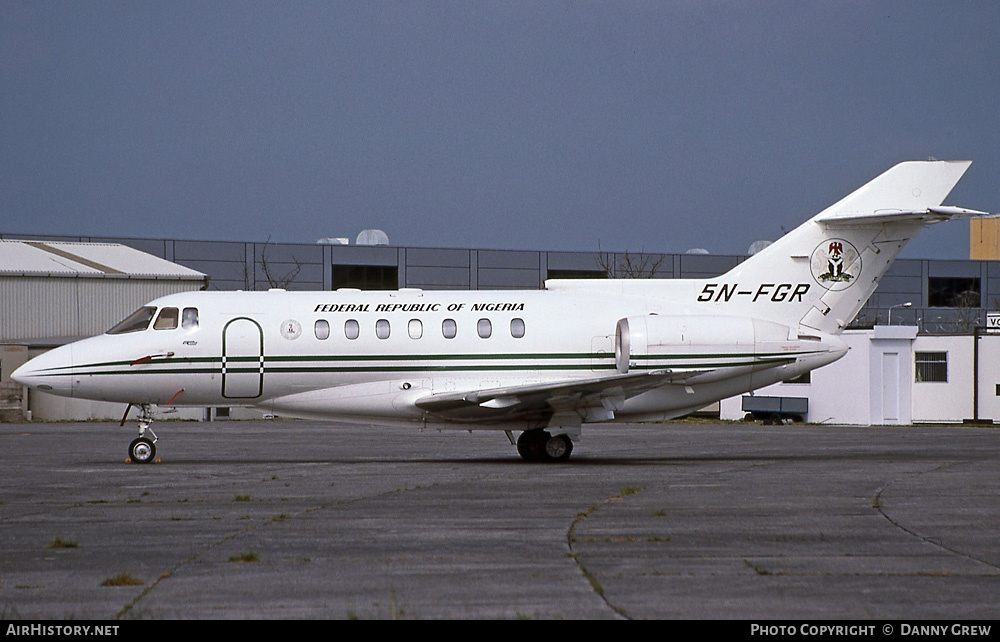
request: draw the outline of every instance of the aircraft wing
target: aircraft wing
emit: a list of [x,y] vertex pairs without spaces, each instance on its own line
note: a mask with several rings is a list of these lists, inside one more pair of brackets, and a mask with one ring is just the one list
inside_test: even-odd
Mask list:
[[557,411],[601,408],[610,411],[626,399],[666,384],[683,382],[709,370],[687,370],[683,371],[653,370],[635,373],[610,375],[603,377],[548,383],[529,384],[471,391],[430,394],[417,400],[416,406],[444,419],[465,420],[511,418]]

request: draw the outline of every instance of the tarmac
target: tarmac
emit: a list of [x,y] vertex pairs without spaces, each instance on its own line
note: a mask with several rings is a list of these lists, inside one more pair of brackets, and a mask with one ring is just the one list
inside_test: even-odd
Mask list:
[[158,464],[135,465],[124,462],[135,423],[0,423],[0,618],[41,620],[190,619],[614,619],[959,621],[997,618],[1000,593],[1000,428],[954,426],[864,427],[698,423],[586,426],[569,463],[524,463],[501,432],[437,432],[299,421],[156,422]]

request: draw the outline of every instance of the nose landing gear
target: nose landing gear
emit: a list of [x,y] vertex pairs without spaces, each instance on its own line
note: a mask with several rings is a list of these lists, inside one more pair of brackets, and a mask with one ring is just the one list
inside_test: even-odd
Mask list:
[[[149,404],[141,404],[138,421],[139,437],[133,440],[129,446],[127,459],[128,463],[145,464],[155,460],[156,450],[155,444],[158,439],[150,427],[153,421],[151,410]],[[121,425],[124,426],[127,416],[133,404],[129,404],[122,419]],[[152,435],[152,440],[144,435],[147,431]]]

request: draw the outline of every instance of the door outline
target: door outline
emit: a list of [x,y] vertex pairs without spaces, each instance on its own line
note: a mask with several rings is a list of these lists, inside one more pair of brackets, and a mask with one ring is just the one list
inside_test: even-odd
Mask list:
[[[227,322],[223,328],[221,366],[221,394],[224,399],[253,399],[261,396],[263,389],[264,367],[264,341],[263,330],[259,323],[249,317],[236,317]],[[237,334],[243,322],[249,322],[256,330],[256,337],[252,328],[246,327],[246,337]],[[235,329],[231,327],[238,322],[242,322]],[[254,364],[256,368],[248,365],[238,366],[238,364]]]

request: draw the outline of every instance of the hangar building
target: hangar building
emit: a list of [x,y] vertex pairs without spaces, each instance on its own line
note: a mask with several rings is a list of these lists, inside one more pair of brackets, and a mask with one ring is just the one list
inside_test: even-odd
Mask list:
[[39,419],[88,418],[66,413],[65,402],[57,402],[55,397],[44,395],[31,407],[20,386],[10,381],[10,373],[30,358],[43,351],[70,341],[102,333],[149,300],[172,293],[203,289],[209,284],[208,275],[118,243],[97,243],[54,241],[0,240],[0,416],[25,416],[30,409]]
[[[580,252],[431,248],[315,243],[272,243],[18,235],[19,241],[0,241],[0,281],[9,276],[23,280],[16,292],[0,284],[4,311],[30,300],[45,313],[32,322],[2,317],[0,344],[40,347],[103,331],[145,302],[167,292],[155,287],[261,290],[277,287],[291,290],[378,289],[537,289],[549,278],[706,278],[720,275],[744,260],[745,256],[611,252]],[[850,423],[906,423],[924,421],[1000,420],[1000,375],[988,367],[1000,358],[1000,337],[975,330],[987,327],[987,312],[1000,308],[1000,261],[897,259],[851,327],[852,354],[812,375],[813,381],[790,383],[756,394],[808,398],[811,404],[805,420]],[[28,262],[32,250],[36,260],[47,259],[49,266],[62,262],[74,267],[69,274],[22,265],[7,267],[15,258]],[[114,262],[110,248],[160,262],[137,265]],[[743,417],[740,398],[721,403],[720,414],[725,418]],[[895,326],[913,327],[911,339],[885,339],[902,331]],[[86,289],[99,283],[108,289],[96,296]],[[43,276],[54,280],[48,286],[28,283]],[[866,398],[865,404],[844,404],[844,398]],[[3,377],[13,369],[4,357]],[[24,287],[43,288],[26,297]],[[898,410],[881,402],[893,398]],[[62,251],[86,261],[59,256]],[[864,376],[859,376],[859,364],[865,364]]]

